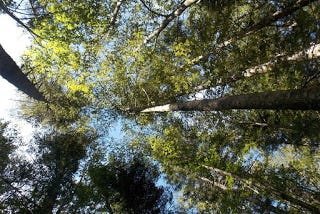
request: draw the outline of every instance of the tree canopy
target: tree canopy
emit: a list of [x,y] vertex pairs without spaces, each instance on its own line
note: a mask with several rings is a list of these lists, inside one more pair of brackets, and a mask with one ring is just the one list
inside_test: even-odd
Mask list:
[[[23,69],[15,68],[29,85],[21,85],[17,76],[11,80],[20,89],[37,99],[47,102],[24,102],[21,106],[23,116],[42,128],[43,133],[34,139],[38,156],[34,169],[27,160],[19,164],[26,165],[26,178],[17,176],[18,181],[14,181],[12,175],[20,172],[24,168],[14,167],[15,158],[4,157],[8,166],[2,169],[5,173],[7,185],[2,198],[6,198],[4,210],[25,210],[41,212],[87,212],[168,213],[173,210],[167,209],[170,198],[165,189],[156,185],[159,175],[174,189],[174,201],[180,204],[175,211],[207,213],[214,211],[218,213],[284,213],[319,212],[320,206],[319,190],[320,182],[319,156],[320,60],[320,2],[316,0],[265,1],[253,0],[205,0],[163,1],[153,0],[111,1],[87,0],[71,1],[38,0],[26,2],[0,1],[1,10],[13,18],[33,36],[32,44],[22,56],[24,65]],[[116,125],[121,127],[122,138],[112,140],[112,131],[108,128]],[[8,69],[6,62],[12,58],[1,58],[0,70]],[[21,203],[12,198],[19,195]],[[37,175],[40,168],[48,169]],[[21,192],[25,185],[29,191]],[[118,148],[119,143],[126,152]]]

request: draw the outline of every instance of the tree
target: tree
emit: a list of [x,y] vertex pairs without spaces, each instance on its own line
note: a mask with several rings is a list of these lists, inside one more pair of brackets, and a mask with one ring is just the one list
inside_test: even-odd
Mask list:
[[36,87],[27,77],[16,64],[12,59],[5,51],[0,44],[0,75],[14,85],[20,90],[25,93],[29,96],[37,100],[42,101],[46,101],[42,93],[40,93],[38,89]]
[[[14,149],[14,147],[11,139],[5,136],[5,132],[8,125],[7,123],[3,123],[1,120],[0,127],[0,163],[1,161],[0,168],[0,182],[1,186],[0,190],[0,194],[2,194],[7,191],[6,184],[7,180],[4,177],[5,168],[7,167],[10,162],[10,160],[9,156],[12,152]],[[0,205],[0,210],[2,210],[6,208],[2,205]],[[1,204],[3,199],[0,200]]]
[[[37,137],[35,141],[38,147],[29,148],[39,156],[31,162],[20,157],[16,154],[10,159],[8,167],[4,170],[1,178],[5,183],[5,191],[1,193],[3,197],[2,204],[3,211],[18,211],[26,213],[52,213],[54,209],[61,210],[68,202],[72,200],[72,193],[74,186],[73,176],[76,172],[78,168],[79,162],[85,155],[86,151],[86,146],[93,140],[78,132],[71,132],[63,134],[47,134],[42,137]],[[28,188],[25,190],[22,188]]]
[[320,104],[320,92],[319,87],[310,87],[310,88],[294,90],[267,92],[256,93],[243,95],[238,95],[226,97],[218,98],[220,99],[197,100],[172,104],[150,108],[140,111],[144,113],[147,112],[155,112],[178,111],[211,111],[218,110],[241,109],[270,109],[279,110],[283,109],[304,110],[320,110],[319,102]]
[[97,189],[100,196],[103,200],[105,205],[105,210],[111,213],[166,213],[166,204],[170,203],[171,197],[164,187],[160,187],[156,186],[156,182],[159,176],[159,173],[155,165],[150,163],[143,157],[138,154],[132,156],[125,159],[116,155],[111,154],[109,158],[109,162],[107,165],[93,166],[89,168],[89,173],[93,187]]
[[[216,210],[224,213],[260,212],[318,212],[319,201],[317,195],[318,173],[316,164],[319,141],[319,116],[317,111],[319,107],[319,55],[317,50],[319,42],[319,2],[313,0],[271,1],[131,1],[40,1],[31,1],[26,17],[31,21],[23,23],[38,36],[23,58],[29,78],[36,82],[48,101],[48,106],[41,103],[25,105],[25,112],[34,119],[45,120],[63,134],[78,127],[84,131],[88,127],[100,128],[98,122],[122,115],[133,133],[137,130],[148,130],[138,134],[132,143],[142,142],[138,147],[145,148],[147,153],[158,161],[169,181],[183,192],[182,204],[198,212]],[[91,180],[87,173],[74,190],[79,194],[69,194],[75,207],[64,207],[60,210],[97,211],[99,206],[105,210],[118,210],[132,212],[132,207],[127,199],[133,195],[123,190],[130,184],[118,182],[114,175],[140,177],[129,170],[110,166],[111,160],[91,166]],[[170,102],[173,110],[187,109],[191,111],[162,114],[140,114],[140,111],[151,106],[160,106]],[[271,163],[270,159],[281,157],[280,151],[299,156],[301,162],[289,157],[283,166]],[[113,178],[115,183],[112,187],[104,188],[111,180],[103,180],[104,176]],[[22,10],[8,5],[7,9],[14,14]],[[126,159],[117,161],[117,166],[126,163]],[[302,195],[309,201],[302,201],[298,194]],[[298,150],[291,152],[290,146]],[[122,203],[114,203],[117,198]],[[140,170],[139,165],[133,165]]]
[[[190,207],[195,206],[200,211],[216,210],[222,212],[250,212],[254,210],[262,212],[268,210],[275,212],[306,210],[318,213],[319,201],[317,196],[319,168],[315,166],[318,160],[310,160],[320,152],[316,145],[314,154],[309,146],[294,149],[293,145],[280,144],[283,137],[289,142],[294,141],[295,135],[289,136],[279,136],[286,135],[285,130],[279,130],[279,135],[268,131],[265,127],[246,127],[242,130],[230,124],[226,124],[224,129],[220,125],[218,130],[211,131],[212,125],[205,130],[197,126],[186,128],[181,124],[176,123],[154,136],[149,136],[150,148],[152,154],[160,163],[169,181],[178,186],[183,195],[182,199]],[[270,146],[268,136],[279,137],[275,139],[278,146],[267,150],[263,145]],[[289,155],[288,159],[284,160],[277,152]],[[253,133],[260,130],[258,137]],[[309,200],[303,200],[300,196],[302,195]],[[313,173],[306,173],[313,169]],[[272,159],[278,157],[277,161]]]

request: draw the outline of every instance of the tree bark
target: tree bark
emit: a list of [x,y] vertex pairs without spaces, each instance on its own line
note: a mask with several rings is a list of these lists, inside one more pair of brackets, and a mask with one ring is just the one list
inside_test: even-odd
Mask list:
[[37,100],[42,101],[46,101],[44,97],[35,86],[27,77],[21,70],[14,61],[6,52],[2,47],[0,44],[0,75],[23,92],[29,96]]
[[301,51],[290,56],[286,56],[282,55],[283,56],[278,56],[273,60],[260,65],[255,66],[251,68],[245,70],[241,75],[241,76],[246,77],[250,77],[256,74],[260,74],[265,73],[273,69],[278,61],[289,61],[287,62],[294,61],[301,61],[306,59],[309,60],[315,59],[320,57],[320,44],[316,44],[314,45],[313,45],[309,48],[307,50]]
[[228,96],[216,99],[212,99],[196,100],[192,101],[169,104],[162,106],[158,106],[150,108],[145,109],[141,111],[142,113],[153,112],[185,111],[215,111],[235,109],[260,109],[283,110],[289,109],[292,110],[320,110],[320,87],[318,86],[311,87],[300,89],[284,90],[264,92],[230,96]]

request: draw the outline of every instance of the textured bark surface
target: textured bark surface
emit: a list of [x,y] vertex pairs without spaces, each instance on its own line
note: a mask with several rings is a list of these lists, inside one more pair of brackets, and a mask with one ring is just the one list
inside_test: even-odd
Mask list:
[[197,100],[186,102],[177,103],[164,105],[146,109],[141,112],[156,112],[179,111],[215,111],[219,110],[242,109],[263,109],[284,110],[288,109],[295,110],[320,110],[320,87],[314,87],[316,86],[302,89],[273,91],[258,93],[230,96],[214,99]]
[[23,92],[29,96],[37,100],[42,101],[46,101],[44,97],[38,90],[35,86],[27,77],[21,70],[14,61],[6,52],[2,47],[0,44],[0,75]]

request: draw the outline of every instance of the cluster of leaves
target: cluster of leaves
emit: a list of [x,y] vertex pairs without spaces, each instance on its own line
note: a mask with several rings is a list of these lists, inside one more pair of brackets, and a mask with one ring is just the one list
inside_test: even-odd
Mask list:
[[167,203],[171,201],[170,193],[165,190],[164,187],[160,187],[156,186],[156,182],[159,176],[159,172],[156,166],[148,161],[142,156],[137,154],[132,157],[120,157],[119,154],[111,154],[109,157],[109,161],[107,165],[103,165],[91,166],[89,169],[89,175],[92,182],[92,188],[97,190],[97,194],[104,199],[106,210],[110,213],[165,213]]
[[[165,203],[159,199],[165,191],[154,184],[159,172],[145,158],[111,155],[105,164],[97,164],[84,167],[85,181],[77,182],[71,179],[79,167],[79,161],[84,159],[88,144],[77,138],[87,139],[91,129],[95,131],[102,127],[91,127],[98,124],[93,116],[98,120],[110,119],[110,112],[137,112],[146,107],[201,97],[211,98],[264,91],[302,88],[319,83],[319,53],[312,50],[319,48],[320,13],[318,1],[311,0],[289,1],[254,1],[250,0],[224,1],[97,1],[65,1],[39,0],[32,4],[32,15],[28,24],[38,37],[24,55],[25,71],[44,94],[48,103],[28,103],[23,107],[25,115],[54,127],[55,134],[43,140],[38,139],[40,156],[39,160],[48,172],[45,185],[34,186],[33,194],[38,196],[38,205],[48,203],[47,210],[57,209],[74,211],[97,211],[100,205],[102,211],[135,213],[144,212],[162,212]],[[133,142],[136,147],[143,148],[159,162],[169,182],[183,192],[182,205],[201,212],[218,211],[222,213],[255,211],[260,212],[319,212],[319,125],[319,112],[233,110],[229,111],[201,113],[195,112],[164,115],[139,115],[136,121],[152,129],[147,137],[140,134]],[[60,205],[60,201],[68,201],[75,206]],[[44,191],[51,192],[52,198],[43,196]],[[71,189],[78,194],[72,194],[66,190]],[[124,114],[132,118],[133,114]],[[301,200],[300,194],[307,200]]]
[[11,140],[3,139],[9,142],[7,148],[2,148],[1,152],[7,153],[7,156],[0,156],[6,158],[1,169],[1,182],[3,185],[1,191],[1,210],[5,212],[42,213],[50,213],[55,209],[62,209],[72,198],[72,190],[74,187],[73,175],[78,170],[79,162],[86,154],[86,146],[94,139],[90,139],[88,134],[86,135],[75,130],[74,132],[63,133],[56,131],[49,133],[38,134],[33,140],[33,144],[28,146],[29,150],[24,152],[30,155],[23,155],[22,151],[11,148],[19,140],[16,133],[11,133]]
[[[231,117],[213,115],[212,123],[218,124],[219,120],[223,120],[223,125],[216,126],[207,124],[187,125],[185,121],[178,120],[171,125],[166,127],[155,135],[146,138],[150,143],[149,151],[155,159],[159,161],[169,182],[178,186],[183,195],[181,199],[187,208],[195,207],[202,212],[208,212],[213,209],[222,213],[231,212],[250,212],[254,210],[258,212],[263,212],[267,210],[274,212],[281,212],[285,211],[296,212],[306,211],[313,212],[319,211],[319,202],[318,191],[320,170],[318,165],[319,157],[319,137],[314,128],[308,127],[309,132],[305,132],[303,128],[297,127],[300,121],[307,121],[311,115],[306,115],[302,118],[303,113],[291,112],[290,117],[300,117],[297,122],[281,120],[272,122],[271,117],[267,123],[257,120],[252,122],[253,114],[249,120],[239,120],[240,115],[237,113]],[[274,116],[274,112],[263,112],[270,117]],[[287,111],[279,118],[287,118]],[[314,120],[312,124],[319,124]],[[299,195],[304,195],[303,200]],[[207,119],[202,118],[202,122]]]

